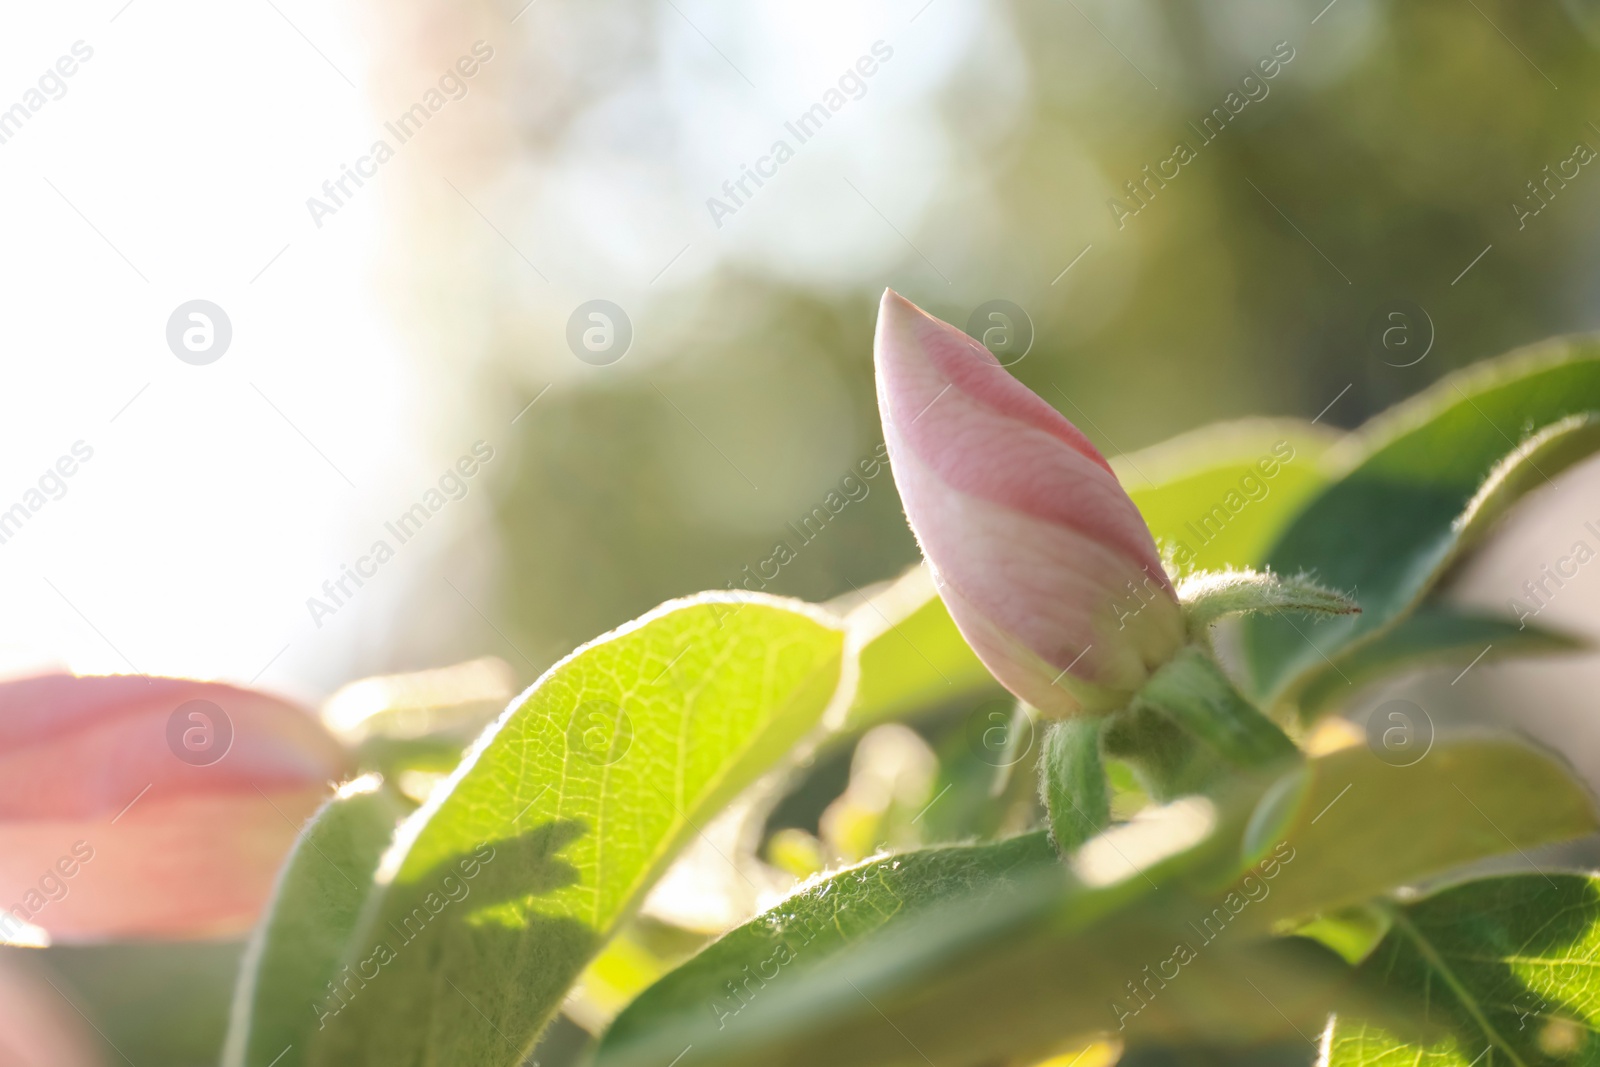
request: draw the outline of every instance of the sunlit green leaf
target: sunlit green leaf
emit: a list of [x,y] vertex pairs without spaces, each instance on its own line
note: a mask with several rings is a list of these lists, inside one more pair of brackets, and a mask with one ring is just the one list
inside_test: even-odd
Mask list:
[[1004,887],[1017,873],[1052,865],[1057,856],[1042,832],[991,845],[946,847],[875,859],[817,882],[788,898],[782,905],[731,932],[644,993],[617,1018],[608,1032],[599,1059],[603,1065],[610,1049],[646,1039],[655,1027],[680,1015],[710,1012],[721,1030],[797,961],[826,957],[894,921],[959,894],[978,901]]
[[1113,466],[1156,539],[1182,571],[1249,567],[1261,563],[1269,546],[1311,496],[1329,480],[1324,456],[1337,435],[1308,423],[1284,419],[1247,419],[1207,426],[1113,461]]
[[363,980],[340,1004],[312,1049],[317,1065],[440,1063],[475,1066],[520,1063],[574,980],[678,852],[727,801],[778,762],[819,723],[836,691],[849,698],[842,621],[798,603],[762,597],[711,596],[670,603],[579,650],[550,670],[485,733],[454,774],[398,832],[344,959]]
[[1466,882],[1414,903],[1392,906],[1392,929],[1357,974],[1377,993],[1422,1004],[1424,1026],[1413,1029],[1381,1025],[1350,1011],[1341,1012],[1331,1024],[1325,1042],[1327,1067],[1384,1067],[1401,1064],[1423,1067],[1549,1067],[1597,1063],[1600,1051],[1600,880],[1588,875],[1534,873]]
[[1364,961],[1378,945],[1392,927],[1389,910],[1385,903],[1376,901],[1356,906],[1334,909],[1321,913],[1315,918],[1295,928],[1295,934],[1313,939],[1327,946],[1353,965]]
[[[1555,763],[1516,743],[1468,740],[1459,747],[1441,743],[1428,772],[1389,767],[1363,748],[1335,752],[1269,786],[1259,779],[1212,803],[1192,797],[1086,843],[1062,869],[1017,875],[1014,887],[898,914],[869,936],[830,939],[831,953],[798,952],[730,1018],[713,1010],[703,991],[742,982],[744,958],[707,955],[690,982],[696,993],[648,992],[651,1020],[607,1036],[599,1067],[644,1067],[683,1056],[680,1067],[745,1064],[859,1067],[920,1063],[923,1051],[952,1067],[1047,1053],[1102,1030],[1133,1040],[1246,1042],[1317,1032],[1348,971],[1333,952],[1266,936],[1293,918],[1363,899],[1450,865],[1583,832],[1595,826],[1580,788]],[[1509,837],[1460,826],[1464,801],[1443,804],[1431,796],[1452,777],[1468,782],[1483,816],[1495,819]],[[896,910],[899,870],[915,871],[905,855],[898,871],[876,867],[876,913]],[[762,939],[789,928],[785,904],[752,924]],[[1480,781],[1496,765],[1511,768],[1500,786]],[[1382,998],[1368,998],[1362,1010],[1385,1019]]]
[[[1089,888],[1035,852],[1027,865],[1008,857],[1011,878],[979,877],[1005,849],[1050,849],[1035,835],[1001,845],[916,853],[872,863],[817,886],[725,938],[641,997],[603,1041],[595,1067],[641,1067],[678,1060],[679,1067],[746,1064],[897,1067],[928,1062],[960,1067],[1018,1057],[1019,1063],[1082,1044],[1098,1033],[1226,1037],[1247,1042],[1291,1027],[1251,990],[1246,977],[1271,989],[1275,1002],[1309,1032],[1318,1024],[1345,965],[1336,957],[1307,943],[1285,944],[1222,929],[1212,945],[1187,926],[1209,912],[1174,881],[1185,855],[1114,886]],[[1196,947],[1175,980],[1147,977],[1185,939]]]

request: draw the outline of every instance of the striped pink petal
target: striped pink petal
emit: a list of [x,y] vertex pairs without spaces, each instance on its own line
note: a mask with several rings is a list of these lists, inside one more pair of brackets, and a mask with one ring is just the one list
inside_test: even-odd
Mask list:
[[1009,374],[981,344],[890,291],[882,298],[875,346],[879,405],[897,487],[913,530],[936,576],[943,600],[964,636],[999,682],[1046,714],[1063,715],[1118,707],[1183,641],[1183,624],[1174,593],[1146,524],[1100,453],[1071,423]]
[[278,698],[222,684],[142,676],[79,677],[53,674],[0,684],[0,939],[17,939],[23,923],[42,928],[55,940],[82,941],[118,937],[206,937],[236,934],[249,928],[270,892],[275,872],[302,824],[344,771],[344,753],[310,712]]

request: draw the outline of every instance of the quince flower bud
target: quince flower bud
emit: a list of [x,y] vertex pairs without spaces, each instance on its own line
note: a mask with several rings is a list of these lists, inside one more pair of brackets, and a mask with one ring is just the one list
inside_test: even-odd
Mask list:
[[953,621],[998,682],[1046,716],[1116,711],[1185,643],[1185,628],[1180,606],[1146,523],[1101,454],[1068,420],[1008,373],[984,346],[888,290],[880,306],[874,349],[878,399],[893,475],[909,520]]

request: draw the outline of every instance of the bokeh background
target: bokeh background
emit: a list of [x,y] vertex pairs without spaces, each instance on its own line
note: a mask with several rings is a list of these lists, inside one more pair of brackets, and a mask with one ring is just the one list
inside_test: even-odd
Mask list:
[[[1155,3],[764,3],[524,1],[317,5],[290,0],[229,5],[120,0],[0,13],[6,105],[81,39],[94,53],[0,150],[8,235],[0,254],[9,388],[0,397],[0,496],[8,506],[79,439],[95,458],[0,551],[6,661],[228,677],[316,698],[353,677],[495,653],[525,681],[575,645],[671,596],[736,583],[880,441],[869,369],[875,298],[887,284],[958,324],[996,298],[1026,311],[1034,341],[1013,370],[1115,455],[1224,417],[1280,413],[1347,427],[1459,366],[1534,339],[1595,326],[1600,180],[1591,166],[1538,202],[1527,187],[1600,138],[1595,6],[1474,0]],[[769,582],[771,591],[824,600],[893,574],[916,557],[886,476]],[[334,615],[307,606],[479,440],[495,458]],[[707,209],[722,190],[875,47],[891,53],[815,134],[731,215]],[[234,327],[230,351],[208,367],[181,364],[164,343],[167,316],[195,297],[224,307]],[[603,367],[579,360],[566,342],[569,317],[594,298],[620,305],[633,328],[626,356]],[[385,130],[478,43],[493,55],[404,145]],[[397,151],[335,211],[314,216],[306,204],[385,137]],[[1192,130],[1274,52],[1291,57],[1209,144]],[[1182,140],[1198,152],[1131,217],[1108,204]],[[1375,344],[1372,323],[1408,306],[1409,349]]]

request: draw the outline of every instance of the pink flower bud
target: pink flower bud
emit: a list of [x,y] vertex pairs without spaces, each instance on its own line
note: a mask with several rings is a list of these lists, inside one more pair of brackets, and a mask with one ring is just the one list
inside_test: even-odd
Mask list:
[[301,826],[343,771],[344,752],[309,712],[272,696],[214,683],[144,676],[78,677],[56,674],[0,683],[0,940],[24,940],[28,923],[65,942],[120,937],[212,937],[247,931],[270,893],[275,873]]
[[1176,597],[1145,522],[1100,453],[1069,421],[1009,374],[983,345],[888,290],[880,306],[875,345],[879,406],[894,476],[909,522],[935,575],[939,591],[957,627],[999,682],[1038,710],[1052,716],[1115,710],[1184,643],[1184,625]]

